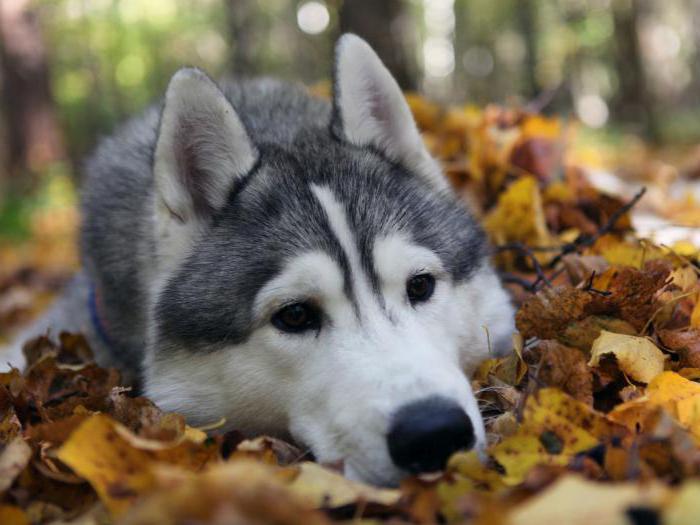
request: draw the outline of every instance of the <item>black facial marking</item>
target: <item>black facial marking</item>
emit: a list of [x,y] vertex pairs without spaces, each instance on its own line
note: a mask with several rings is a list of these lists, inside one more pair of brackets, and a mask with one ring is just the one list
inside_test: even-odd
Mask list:
[[[330,108],[326,103],[310,99],[274,109],[282,116],[268,115],[264,106],[240,107],[247,102],[244,97],[232,101],[259,153],[258,163],[249,175],[233,189],[225,206],[212,219],[209,229],[192,248],[189,255],[164,288],[156,308],[160,346],[184,346],[193,350],[212,350],[245,341],[255,327],[251,308],[259,290],[279,273],[288,259],[308,251],[323,251],[339,264],[343,272],[345,292],[358,309],[353,293],[353,278],[347,258],[330,226],[325,212],[311,190],[311,185],[327,187],[344,209],[360,255],[362,267],[380,301],[380,279],[374,267],[373,250],[376,239],[399,231],[414,242],[435,252],[453,281],[458,282],[469,278],[483,262],[487,252],[484,233],[454,196],[435,191],[430,184],[403,166],[389,160],[374,148],[353,146],[329,132]],[[318,115],[318,124],[304,124],[293,116],[298,107]],[[273,122],[289,122],[285,129],[269,122],[274,116]]]

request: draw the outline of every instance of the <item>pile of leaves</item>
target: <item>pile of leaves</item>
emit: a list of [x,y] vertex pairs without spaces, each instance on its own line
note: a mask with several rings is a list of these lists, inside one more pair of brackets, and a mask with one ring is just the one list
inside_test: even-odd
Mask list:
[[324,524],[334,521],[412,523],[540,524],[545,523],[694,523],[700,512],[700,275],[697,249],[686,243],[660,247],[633,234],[629,214],[644,192],[627,201],[599,192],[587,181],[585,170],[566,162],[566,147],[574,132],[570,125],[521,110],[497,108],[444,110],[416,97],[408,97],[429,146],[442,161],[455,188],[481,218],[494,244],[494,259],[518,306],[512,355],[483,362],[472,379],[486,422],[490,443],[484,458],[471,451],[454,455],[444,473],[405,479],[398,489],[379,489],[345,480],[335,469],[310,462],[294,445],[263,436],[248,441],[234,432],[188,427],[181,416],[162,412],[146,398],[136,397],[121,384],[118,372],[97,367],[82,336],[63,333],[56,344],[43,337],[25,345],[29,368],[0,375],[0,523],[236,524],[241,523]]

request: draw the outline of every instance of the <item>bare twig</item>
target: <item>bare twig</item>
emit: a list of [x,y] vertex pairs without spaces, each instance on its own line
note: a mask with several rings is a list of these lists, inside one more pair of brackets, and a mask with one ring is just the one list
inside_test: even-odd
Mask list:
[[554,268],[562,259],[566,254],[577,252],[581,248],[591,246],[602,236],[611,232],[615,225],[625,213],[635,206],[646,192],[646,187],[642,187],[640,191],[626,204],[617,209],[609,218],[607,222],[593,235],[580,234],[573,242],[565,244],[561,248],[561,253],[554,257],[549,264],[549,268]]
[[607,296],[612,295],[610,291],[599,290],[593,287],[593,281],[597,272],[592,271],[583,288],[583,291],[594,293],[603,296]]
[[537,291],[536,282],[531,282],[519,276],[506,272],[501,272],[500,277],[501,281],[505,283],[514,284],[521,286],[524,290],[531,293],[535,293]]
[[521,242],[514,242],[498,246],[496,249],[498,252],[509,251],[514,251],[519,252],[529,259],[537,275],[537,280],[531,286],[536,287],[541,282],[545,283],[547,286],[551,286],[551,282],[544,272],[544,270],[542,266],[531,249]]

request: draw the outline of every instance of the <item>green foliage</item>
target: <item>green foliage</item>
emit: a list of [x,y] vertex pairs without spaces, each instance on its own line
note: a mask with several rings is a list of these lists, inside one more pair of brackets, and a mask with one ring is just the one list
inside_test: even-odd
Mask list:
[[28,238],[30,233],[29,226],[29,219],[31,212],[34,208],[35,204],[33,200],[15,192],[11,192],[4,195],[0,202],[0,239],[4,240],[15,241]]
[[228,58],[224,6],[217,0],[161,0],[153,1],[131,0],[47,0],[41,4],[45,34],[48,44],[52,80],[61,118],[73,156],[78,157],[92,145],[99,134],[107,132],[115,123],[143,107],[161,94],[169,77],[176,68],[184,64],[196,65],[216,74],[222,71]]

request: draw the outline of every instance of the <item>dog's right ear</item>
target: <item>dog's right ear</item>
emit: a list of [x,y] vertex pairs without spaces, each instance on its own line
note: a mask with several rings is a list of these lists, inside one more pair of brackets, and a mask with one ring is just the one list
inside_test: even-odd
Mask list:
[[257,152],[236,112],[217,85],[203,72],[194,68],[183,68],[176,72],[168,85],[161,117],[154,159],[154,172],[157,213],[168,215],[173,219],[182,223],[199,220],[205,221],[217,210],[223,206],[235,182],[251,170],[257,160]]
[[257,160],[257,152],[236,112],[217,85],[202,71],[192,68],[183,68],[176,72],[168,86],[162,111],[153,165],[154,182],[156,241],[160,264],[163,269],[176,264],[186,252],[192,240],[217,210],[222,209],[234,185],[252,169]]

